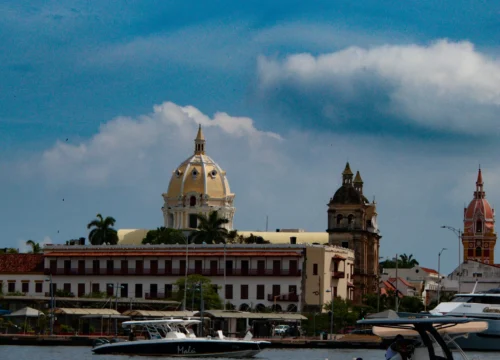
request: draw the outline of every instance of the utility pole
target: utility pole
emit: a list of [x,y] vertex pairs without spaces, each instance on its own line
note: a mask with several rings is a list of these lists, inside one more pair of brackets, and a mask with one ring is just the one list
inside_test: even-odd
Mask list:
[[396,289],[395,306],[395,311],[398,312],[399,308],[399,302],[398,285],[398,254],[396,254]]
[[446,248],[442,248],[438,255],[438,281],[437,298],[437,304],[441,303],[440,302],[440,296],[441,282],[440,265],[440,258],[443,251],[447,250]]

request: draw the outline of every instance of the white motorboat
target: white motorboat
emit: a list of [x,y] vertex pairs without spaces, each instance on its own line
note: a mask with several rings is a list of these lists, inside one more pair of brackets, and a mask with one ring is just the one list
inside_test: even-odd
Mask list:
[[405,339],[405,344],[391,360],[401,360],[404,358],[414,360],[458,360],[456,359],[468,360],[467,356],[457,343],[455,342],[456,338],[467,336],[472,333],[479,333],[485,331],[488,326],[487,322],[481,321],[474,321],[470,319],[445,316],[441,317],[415,318],[380,319],[360,320],[357,324],[364,325],[373,325],[373,333],[383,338],[394,338],[398,335],[402,335]]
[[127,321],[121,324],[125,327],[130,327],[132,332],[136,328],[140,328],[148,339],[142,340],[120,341],[112,342],[102,339],[96,343],[92,351],[96,354],[117,354],[180,357],[211,357],[244,358],[252,357],[259,353],[270,343],[266,341],[258,341],[252,340],[252,335],[249,331],[243,339],[228,338],[223,335],[222,331],[218,331],[218,337],[196,337],[190,326],[202,323],[198,320],[166,319],[161,320],[133,321]]
[[488,330],[484,332],[476,334],[472,334],[467,338],[458,339],[457,342],[463,349],[472,350],[479,350],[500,351],[500,289],[494,289],[483,292],[462,294],[456,294],[450,302],[443,302],[428,313],[437,316],[450,316],[465,317],[488,322]]

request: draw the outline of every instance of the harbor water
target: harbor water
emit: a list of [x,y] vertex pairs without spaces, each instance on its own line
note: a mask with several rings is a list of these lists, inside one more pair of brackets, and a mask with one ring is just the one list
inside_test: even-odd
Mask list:
[[[22,360],[26,359],[35,360],[91,360],[121,360],[125,359],[144,360],[157,360],[159,357],[148,357],[109,355],[92,355],[90,347],[74,347],[56,346],[52,347],[46,346],[41,347],[33,346],[0,346],[0,360]],[[332,349],[298,349],[294,350],[284,349],[268,349],[259,354],[255,359],[260,360],[301,360],[305,359],[310,360],[351,360],[354,358],[360,358],[364,360],[384,360],[384,351],[380,350]],[[471,352],[467,354],[471,360],[487,360],[500,359],[500,353],[489,352],[477,353]],[[170,359],[165,357],[161,357],[161,359]]]

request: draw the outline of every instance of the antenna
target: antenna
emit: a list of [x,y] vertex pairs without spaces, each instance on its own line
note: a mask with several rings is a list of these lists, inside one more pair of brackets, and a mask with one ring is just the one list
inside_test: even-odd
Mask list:
[[265,226],[266,232],[268,232],[268,220],[269,218],[267,214],[266,217],[266,228]]

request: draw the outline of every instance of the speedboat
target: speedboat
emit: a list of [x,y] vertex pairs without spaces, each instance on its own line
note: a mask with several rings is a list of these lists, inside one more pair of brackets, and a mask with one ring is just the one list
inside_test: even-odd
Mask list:
[[454,340],[458,337],[467,336],[468,334],[482,332],[486,330],[488,326],[487,322],[481,321],[474,321],[468,318],[448,317],[415,318],[377,319],[361,320],[357,323],[361,325],[373,325],[373,333],[383,338],[394,338],[398,335],[402,335],[405,339],[406,344],[402,350],[389,360],[396,360],[408,359],[415,360],[455,360],[459,359],[466,360],[469,358]]
[[252,340],[252,335],[249,331],[243,339],[227,338],[219,329],[217,337],[196,337],[190,326],[202,323],[198,320],[166,319],[159,320],[135,321],[123,322],[122,326],[126,328],[130,327],[131,331],[135,332],[134,328],[139,328],[145,335],[147,339],[111,342],[105,339],[100,339],[94,345],[92,351],[96,354],[117,354],[178,357],[211,357],[244,358],[253,357],[264,349],[271,342]]
[[479,350],[500,351],[500,289],[492,289],[484,292],[457,294],[448,302],[441,302],[437,307],[430,311],[431,314],[437,316],[450,316],[465,317],[477,320],[488,322],[488,330],[484,332],[476,334],[472,334],[467,338],[457,339],[457,343],[464,349],[469,350]]

